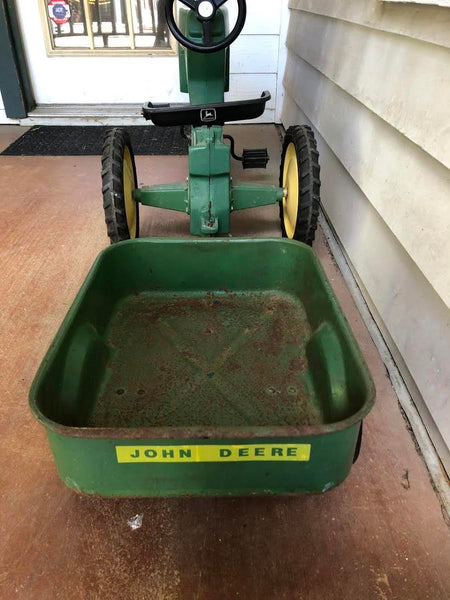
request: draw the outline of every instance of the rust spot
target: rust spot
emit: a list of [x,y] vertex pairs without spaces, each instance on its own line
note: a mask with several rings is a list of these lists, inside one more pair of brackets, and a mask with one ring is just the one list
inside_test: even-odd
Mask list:
[[292,371],[303,371],[305,368],[305,361],[298,357],[293,357],[295,358],[292,358],[289,364],[289,370]]

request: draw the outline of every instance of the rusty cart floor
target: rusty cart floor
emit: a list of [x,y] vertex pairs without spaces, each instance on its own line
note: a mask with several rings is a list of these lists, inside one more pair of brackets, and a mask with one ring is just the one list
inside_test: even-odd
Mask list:
[[[89,599],[114,600],[228,600],[234,598],[261,600],[392,600],[447,600],[450,596],[450,534],[423,463],[403,419],[386,371],[320,234],[315,247],[371,369],[377,389],[377,405],[366,420],[362,455],[344,484],[326,495],[289,498],[110,500],[81,497],[65,488],[58,478],[43,429],[28,412],[27,395],[34,373],[97,253],[106,245],[99,182],[99,159],[91,157],[0,157],[0,259],[1,263],[0,362],[1,366],[0,447],[2,462],[0,473],[0,598],[7,600]],[[246,179],[275,183],[278,169],[279,138],[273,126],[239,126],[238,145],[268,145],[272,159],[266,173],[252,172]],[[139,182],[160,183],[182,179],[186,172],[186,157],[137,157]],[[269,207],[233,215],[233,235],[279,236],[277,208]],[[150,209],[143,211],[143,235],[188,235],[187,219],[182,215]],[[134,531],[127,522],[142,514],[142,526]],[[0,143],[11,135],[11,129],[0,128]],[[234,178],[242,177],[237,164]]]
[[142,294],[128,298],[120,304],[109,325],[106,342],[112,350],[112,357],[105,368],[100,393],[85,426],[96,427],[181,427],[314,425],[323,422],[319,404],[313,393],[305,354],[311,331],[305,311],[300,301],[283,294],[266,292],[261,294],[231,293],[194,297],[181,294],[168,299],[166,295]]

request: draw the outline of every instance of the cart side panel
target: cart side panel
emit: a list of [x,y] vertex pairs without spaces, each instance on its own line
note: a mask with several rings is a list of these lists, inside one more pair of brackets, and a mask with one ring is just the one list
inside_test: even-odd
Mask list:
[[[81,493],[105,496],[135,496],[158,497],[183,496],[224,496],[303,493],[308,492],[323,493],[342,483],[348,474],[352,465],[360,424],[356,423],[347,429],[329,434],[299,438],[272,438],[244,440],[177,440],[166,442],[159,440],[125,440],[73,438],[62,436],[52,431],[47,432],[60,477],[68,486]],[[287,448],[299,445],[310,447],[308,460],[245,460],[238,462],[141,462],[135,464],[118,462],[116,447],[123,447],[137,455],[135,447],[158,447],[176,459],[178,455],[177,447],[220,446],[227,452],[227,448],[238,446],[251,456],[262,449],[278,444],[286,457]]]

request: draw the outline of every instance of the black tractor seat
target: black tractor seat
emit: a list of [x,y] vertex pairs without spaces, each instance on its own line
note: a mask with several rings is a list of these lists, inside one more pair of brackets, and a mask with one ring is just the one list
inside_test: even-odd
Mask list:
[[271,95],[268,91],[264,91],[260,98],[248,100],[227,102],[214,104],[194,105],[186,103],[161,104],[156,104],[149,102],[143,106],[142,112],[145,119],[150,120],[157,126],[177,126],[190,125],[197,126],[206,125],[210,126],[215,125],[223,125],[228,122],[255,119],[262,115],[265,109],[266,103],[271,99]]

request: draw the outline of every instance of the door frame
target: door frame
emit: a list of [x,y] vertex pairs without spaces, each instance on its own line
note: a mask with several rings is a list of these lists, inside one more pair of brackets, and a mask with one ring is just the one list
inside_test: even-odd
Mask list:
[[22,41],[14,0],[0,0],[0,88],[7,117],[14,119],[26,118],[29,112],[34,109],[36,105]]

